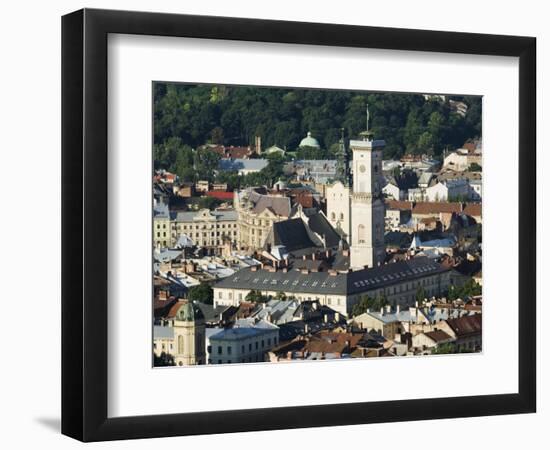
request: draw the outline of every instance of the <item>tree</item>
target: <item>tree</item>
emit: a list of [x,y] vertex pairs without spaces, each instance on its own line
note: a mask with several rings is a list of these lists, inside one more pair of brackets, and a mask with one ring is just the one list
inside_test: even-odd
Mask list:
[[388,304],[387,298],[383,294],[374,298],[369,296],[364,297],[356,304],[352,308],[352,316],[355,317],[364,313],[368,310],[375,311],[379,310],[384,307]]
[[481,172],[482,170],[482,166],[475,162],[474,162],[472,163],[471,163],[468,169],[469,171],[476,172]]
[[222,201],[216,198],[207,196],[204,196],[199,198],[197,205],[199,209],[207,209],[212,210],[214,209],[222,203]]
[[213,289],[208,285],[204,283],[199,284],[190,288],[188,293],[188,297],[190,301],[195,301],[211,305],[213,302]]
[[370,117],[369,128],[380,138],[386,141],[384,158],[398,158],[406,151],[413,152],[427,151],[433,147],[434,156],[438,156],[444,147],[459,148],[467,139],[481,137],[481,120],[482,104],[480,96],[450,96],[449,99],[465,103],[468,107],[465,117],[451,111],[448,101],[425,99],[422,95],[414,94],[371,93],[352,91],[327,91],[312,89],[286,88],[266,88],[249,86],[195,85],[159,82],[153,84],[154,100],[154,123],[155,167],[169,168],[175,161],[176,154],[170,152],[170,148],[162,148],[171,138],[180,140],[184,144],[197,148],[208,142],[226,145],[251,145],[254,141],[254,136],[261,136],[264,147],[275,145],[295,150],[308,130],[321,141],[322,149],[302,149],[297,153],[300,158],[334,158],[330,147],[340,139],[340,128],[345,128],[347,138],[356,138],[366,127],[366,106],[369,105]]
[[173,356],[164,352],[163,352],[158,356],[154,354],[153,353],[154,361],[154,367],[173,366],[175,365],[175,362]]
[[216,169],[217,170],[220,158],[219,154],[209,149],[203,149],[196,150],[194,160],[194,167],[198,177],[198,179],[203,180],[213,181],[214,179]]
[[463,299],[473,296],[481,295],[482,291],[482,287],[472,278],[469,278],[463,285],[459,286],[455,286],[453,285],[449,287],[448,296],[449,300],[454,300],[459,298]]
[[224,129],[218,126],[211,130],[211,143],[214,144],[222,145],[224,140]]
[[455,346],[453,343],[445,343],[438,346],[432,350],[432,354],[452,354],[457,353]]
[[259,290],[252,290],[246,295],[245,299],[247,302],[260,303],[264,303],[268,300],[267,299]]
[[420,306],[423,302],[426,297],[425,296],[425,290],[422,286],[418,286],[416,292],[416,300]]

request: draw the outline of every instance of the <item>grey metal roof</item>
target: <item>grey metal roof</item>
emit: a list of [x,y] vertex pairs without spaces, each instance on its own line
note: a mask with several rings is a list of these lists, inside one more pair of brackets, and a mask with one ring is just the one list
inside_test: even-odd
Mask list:
[[153,335],[155,340],[156,339],[173,339],[174,335],[174,332],[173,327],[165,326],[154,326]]
[[[216,210],[214,211],[210,211],[210,214],[214,217],[216,221],[236,221],[238,218],[238,212],[234,210]],[[201,211],[179,211],[175,214],[174,219],[178,222],[188,222],[192,221],[197,218]]]
[[420,257],[409,260],[401,261],[367,269],[334,275],[330,275],[329,272],[317,272],[303,273],[297,270],[290,270],[286,273],[281,270],[275,272],[259,269],[255,272],[248,268],[240,270],[232,276],[225,278],[214,285],[219,288],[249,289],[290,292],[295,293],[329,294],[336,295],[348,295],[365,292],[434,274],[445,272],[450,269],[425,257]]
[[224,159],[219,160],[219,166],[218,166],[221,170],[230,171],[248,170],[249,171],[259,171],[268,166],[268,159]]

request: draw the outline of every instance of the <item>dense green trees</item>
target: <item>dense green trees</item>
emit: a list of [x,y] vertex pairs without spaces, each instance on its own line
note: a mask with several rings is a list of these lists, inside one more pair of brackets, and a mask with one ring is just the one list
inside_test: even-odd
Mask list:
[[202,283],[201,284],[194,286],[189,289],[188,296],[190,301],[196,301],[207,304],[213,304],[213,290],[208,284]]
[[352,316],[355,317],[364,313],[368,310],[375,312],[380,310],[380,309],[388,304],[387,298],[382,295],[374,298],[369,296],[365,297],[352,307]]
[[257,290],[252,290],[246,295],[245,299],[247,302],[260,303],[264,303],[268,301],[268,298],[261,293],[261,291]]
[[459,286],[450,286],[448,293],[448,297],[451,301],[459,298],[464,299],[472,296],[481,295],[482,293],[482,288],[473,278],[469,278],[463,285]]
[[[467,104],[468,110],[464,117],[452,111],[448,102],[437,99],[427,99],[417,94],[399,94],[307,89],[294,89],[154,83],[154,136],[156,167],[170,168],[192,178],[192,173],[184,168],[190,161],[188,146],[195,148],[207,142],[229,145],[254,145],[254,135],[261,135],[264,148],[273,145],[295,151],[308,130],[319,140],[322,149],[301,149],[296,156],[300,158],[321,158],[334,157],[334,146],[340,138],[340,128],[344,127],[347,138],[355,138],[366,126],[366,105],[369,105],[371,121],[370,127],[377,136],[386,140],[385,157],[399,156],[406,152],[441,154],[445,147],[452,149],[459,147],[468,139],[481,135],[481,97],[451,97]],[[203,157],[200,156],[198,169],[203,170]],[[204,171],[200,177],[209,175]],[[179,152],[186,153],[178,158]]]

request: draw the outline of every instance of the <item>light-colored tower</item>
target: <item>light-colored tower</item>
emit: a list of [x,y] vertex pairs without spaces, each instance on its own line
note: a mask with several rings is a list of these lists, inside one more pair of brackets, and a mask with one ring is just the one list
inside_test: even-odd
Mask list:
[[381,192],[382,150],[386,142],[382,140],[373,140],[372,133],[368,131],[361,133],[362,140],[350,140],[350,147],[353,153],[352,169],[353,173],[353,192],[351,198],[351,235],[350,266],[356,269],[366,267],[373,267],[383,264],[385,257],[384,234],[384,222],[385,208]]
[[174,331],[174,347],[173,351],[174,361],[176,365],[202,365],[206,363],[205,348],[205,322],[203,313],[197,305],[189,301],[179,301],[179,306],[171,324]]
[[327,218],[332,226],[345,241],[349,243],[351,232],[350,228],[351,208],[350,187],[345,185],[341,181],[337,181],[326,188],[327,214]]

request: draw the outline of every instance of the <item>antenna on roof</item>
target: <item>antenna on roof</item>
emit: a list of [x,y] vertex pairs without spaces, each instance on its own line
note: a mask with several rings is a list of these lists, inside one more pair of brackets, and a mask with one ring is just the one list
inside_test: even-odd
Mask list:
[[367,115],[366,130],[368,133],[369,129],[369,121],[370,115],[369,110],[369,106],[367,103],[366,107]]

